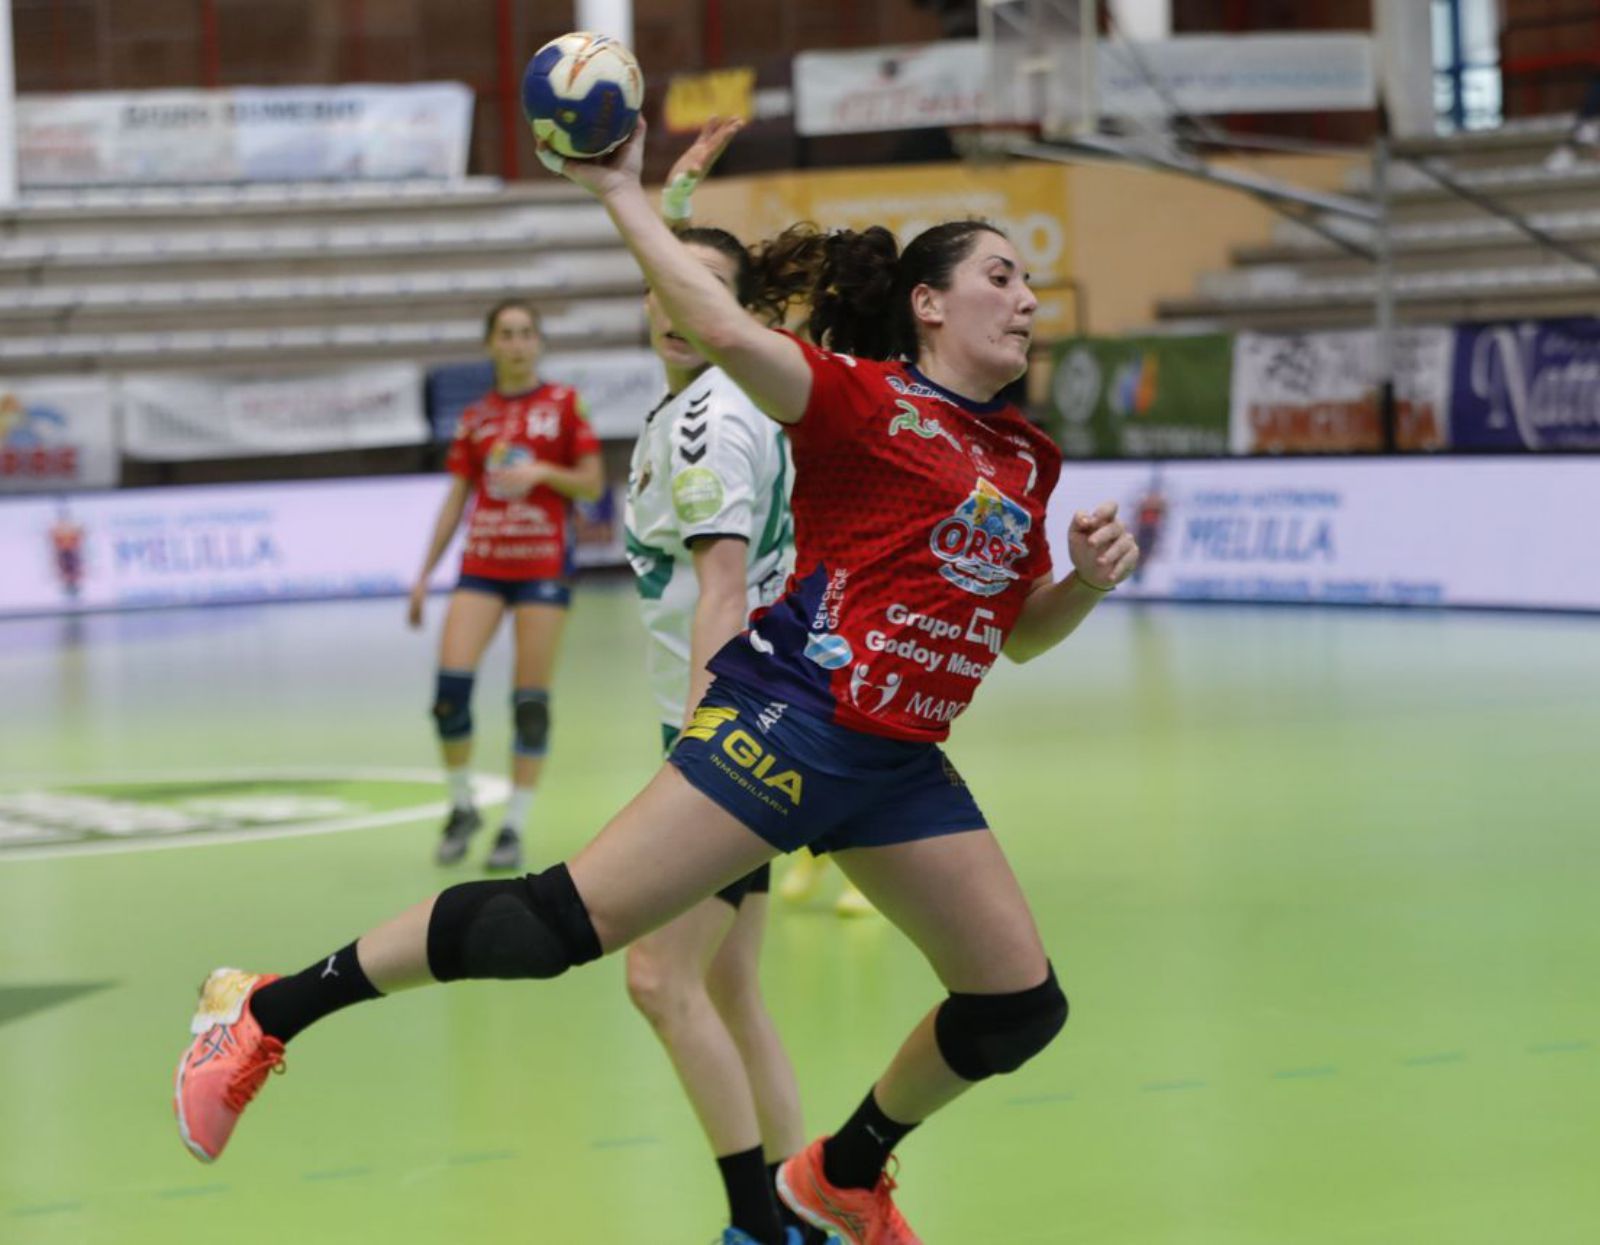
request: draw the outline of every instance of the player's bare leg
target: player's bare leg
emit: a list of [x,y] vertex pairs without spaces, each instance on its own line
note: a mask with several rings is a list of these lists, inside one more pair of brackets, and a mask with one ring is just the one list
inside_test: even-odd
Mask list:
[[774,854],[772,847],[695,789],[671,767],[664,767],[571,863],[514,880],[474,882],[451,888],[414,906],[304,970],[282,978],[221,969],[208,978],[175,1086],[175,1107],[184,1141],[197,1156],[212,1161],[226,1145],[242,1112],[274,1067],[281,1067],[284,1046],[306,1027],[344,1007],[402,989],[456,979],[531,979],[553,977],[626,944],[758,867]]
[[892,1203],[893,1181],[883,1172],[894,1146],[923,1120],[992,1073],[1013,1070],[1055,1036],[1066,1012],[1025,897],[995,838],[987,831],[972,831],[886,847],[840,852],[837,862],[876,906],[918,945],[951,996],[916,1026],[856,1112],[832,1137],[814,1143],[783,1167],[780,1188],[786,1200],[811,1222],[837,1230],[848,1242],[916,1242],[916,1238]]
[[441,633],[438,676],[433,713],[440,740],[440,750],[450,790],[451,807],[435,854],[438,864],[450,864],[462,859],[471,836],[479,829],[482,820],[473,800],[470,768],[473,751],[471,701],[476,669],[505,612],[502,599],[487,593],[458,590],[452,593]]

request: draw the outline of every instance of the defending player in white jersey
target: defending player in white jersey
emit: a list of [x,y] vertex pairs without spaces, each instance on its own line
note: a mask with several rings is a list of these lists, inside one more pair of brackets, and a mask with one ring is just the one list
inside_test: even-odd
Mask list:
[[[645,420],[629,466],[625,535],[648,638],[648,672],[668,750],[709,685],[708,660],[743,629],[750,611],[776,601],[793,566],[794,544],[787,497],[792,475],[783,431],[676,331],[652,294],[646,300],[652,346],[665,366],[669,392]],[[758,963],[768,901],[770,866],[765,864],[628,948],[628,992],[664,1045],[710,1143],[724,1184],[730,1216],[725,1245],[775,1241],[803,1245],[827,1239],[780,1204],[772,1187],[776,1167],[806,1144],[795,1074],[760,993]],[[743,244],[722,229],[681,228],[678,235],[698,261],[752,308],[771,294]],[[711,126],[678,164],[704,171],[738,126]]]

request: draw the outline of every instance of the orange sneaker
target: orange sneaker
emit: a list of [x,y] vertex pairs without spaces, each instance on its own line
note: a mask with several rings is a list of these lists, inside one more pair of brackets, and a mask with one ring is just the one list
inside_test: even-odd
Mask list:
[[823,1139],[818,1139],[785,1162],[778,1171],[777,1189],[784,1202],[801,1218],[820,1229],[836,1233],[848,1245],[922,1245],[893,1203],[891,1194],[897,1185],[886,1171],[872,1190],[838,1188],[829,1182],[823,1169]]
[[200,1161],[213,1162],[225,1147],[240,1115],[272,1071],[283,1071],[283,1042],[264,1034],[247,1006],[254,991],[278,979],[274,974],[253,974],[221,967],[210,974],[202,986],[198,1006],[190,1024],[195,1037],[179,1063],[175,1079],[174,1106],[182,1142]]

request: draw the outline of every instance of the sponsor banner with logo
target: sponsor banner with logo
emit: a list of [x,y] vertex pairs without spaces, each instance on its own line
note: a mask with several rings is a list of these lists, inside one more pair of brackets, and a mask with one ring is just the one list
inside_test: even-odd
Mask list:
[[1118,599],[1140,598],[1354,605],[1415,605],[1600,611],[1600,559],[1581,555],[1582,535],[1600,528],[1600,457],[1507,457],[1245,460],[1200,463],[1072,464],[1052,498],[1046,527],[1059,564],[1065,568],[1066,531],[1074,510],[1113,499],[1146,553],[1138,578],[1117,589]]
[[1185,337],[1078,338],[1061,344],[1055,349],[1050,395],[1057,439],[1071,457],[1170,457],[1227,455],[1229,448],[1229,393],[1232,338],[1224,333]]
[[1071,300],[1058,284],[1074,275],[1067,215],[1071,169],[1057,165],[1010,163],[981,167],[960,163],[936,164],[819,171],[712,180],[695,192],[695,219],[731,229],[743,238],[773,237],[796,221],[813,221],[823,229],[885,226],[905,244],[926,228],[948,220],[980,217],[1000,224],[1020,252],[1041,303],[1034,323],[1039,339],[1078,331]]
[[736,67],[691,74],[674,74],[670,80],[663,108],[663,117],[667,133],[692,135],[713,118],[721,117],[750,121],[755,115],[756,70],[750,67]]
[[1196,35],[1136,44],[1137,58],[1119,42],[1102,41],[1099,48],[1097,88],[1102,115],[1166,117],[1177,107],[1187,114],[1258,113],[1372,109],[1378,101],[1373,37],[1365,34],[1331,33]]
[[[1378,393],[1379,339],[1374,330],[1281,335],[1239,333],[1234,342],[1229,445],[1235,454],[1340,453],[1375,451],[1382,448]],[[1454,331],[1444,327],[1400,328],[1395,337],[1395,382],[1398,446],[1410,450],[1448,449]]]
[[1600,317],[1537,322],[1467,325],[1456,329],[1453,402],[1451,407],[1450,430],[1454,447],[1467,450],[1600,451]]
[[423,443],[429,435],[422,402],[421,368],[409,363],[386,363],[283,378],[253,379],[172,373],[128,374],[120,379],[124,451],[130,458],[158,461],[305,453]]
[[147,185],[226,182],[428,178],[453,179],[465,176],[473,105],[472,90],[458,82],[407,84],[186,90],[19,96],[16,109],[18,176],[23,188],[105,185]]
[[[1358,33],[1239,36],[1183,36],[1138,44],[1136,57],[1123,44],[1102,40],[1097,51],[1097,88],[1101,115],[1167,116],[1174,98],[1187,113],[1288,112],[1373,108],[1377,100],[1372,38]],[[889,46],[849,52],[804,52],[795,57],[796,126],[801,135],[828,135],[927,127],[975,125],[1015,113],[1018,120],[1028,119],[1031,107],[1025,99],[986,117],[992,69],[983,46],[978,40],[949,40],[931,44]],[[1075,63],[1076,50],[1064,44],[1029,49]],[[1002,48],[1002,67],[994,75],[1002,84],[1022,81],[1021,70],[1010,71],[1003,58],[1016,54]]]
[[0,493],[22,491],[61,491],[114,486],[120,478],[113,387],[105,378],[74,377],[0,381]]
[[[441,474],[284,483],[141,489],[58,498],[16,498],[0,501],[0,548],[6,549],[6,574],[0,577],[0,615],[391,595],[409,592],[450,480]],[[576,523],[579,565],[619,563],[620,526],[615,498],[590,508]],[[432,578],[435,589],[451,586],[460,567],[460,531]]]

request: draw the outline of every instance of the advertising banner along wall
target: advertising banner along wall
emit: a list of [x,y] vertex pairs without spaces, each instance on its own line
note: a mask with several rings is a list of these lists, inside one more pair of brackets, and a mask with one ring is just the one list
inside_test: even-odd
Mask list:
[[474,92],[462,83],[432,83],[22,95],[16,106],[18,177],[23,188],[236,182],[422,178],[455,179],[466,175]]
[[305,453],[424,443],[429,435],[423,410],[420,367],[407,363],[388,363],[273,379],[220,378],[201,374],[166,373],[128,374],[121,379],[124,452],[132,459],[178,461],[207,458]]
[[[0,547],[6,551],[6,573],[0,577],[0,615],[392,595],[404,595],[413,582],[450,480],[442,475],[127,490],[56,498],[16,498],[0,501]],[[621,561],[619,504],[609,496],[576,516],[578,565],[610,564]],[[432,578],[435,589],[452,584],[459,569],[462,527]]]
[[1232,338],[1224,333],[1182,337],[1079,338],[1062,344],[1055,351],[1050,403],[1056,419],[1052,429],[1070,457],[1154,457],[1219,456],[1229,453],[1229,392]]
[[[1362,34],[1300,33],[1244,36],[1183,36],[1138,44],[1135,55],[1122,42],[1102,39],[1097,50],[1098,113],[1111,116],[1164,116],[1172,113],[1174,100],[1184,113],[1289,112],[1374,108],[1377,90],[1372,37]],[[994,120],[1033,120],[1029,106],[1003,98],[991,111],[988,100],[991,66],[985,46],[978,40],[948,40],[930,44],[889,46],[861,50],[803,52],[795,58],[796,127],[801,135],[827,135],[926,127],[974,125]],[[1007,74],[1005,57],[1038,50],[1000,47],[996,82],[1016,81],[1022,73]]]
[[1600,450],[1600,317],[1536,322],[1466,325],[1457,328],[1451,431],[1456,448],[1480,450]]
[[119,469],[113,387],[105,378],[75,377],[0,381],[0,492],[69,490],[110,487],[118,483]]
[[1050,503],[1046,527],[1058,564],[1065,563],[1066,533],[1073,512],[1106,500],[1117,501],[1145,556],[1136,579],[1118,588],[1117,597],[1315,604],[1464,606],[1600,611],[1600,561],[1585,549],[1586,535],[1600,527],[1600,457],[1447,457],[1236,461],[1196,463],[1069,463]]
[[[1283,335],[1239,333],[1234,343],[1229,445],[1235,454],[1351,453],[1382,449],[1378,394],[1379,340],[1374,330]],[[1398,447],[1409,450],[1435,450],[1449,447],[1449,417],[1454,337],[1449,327],[1418,327],[1398,330],[1395,343],[1395,381]]]

